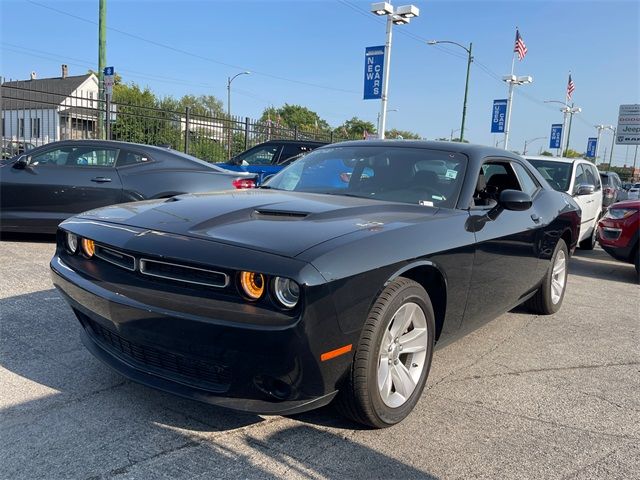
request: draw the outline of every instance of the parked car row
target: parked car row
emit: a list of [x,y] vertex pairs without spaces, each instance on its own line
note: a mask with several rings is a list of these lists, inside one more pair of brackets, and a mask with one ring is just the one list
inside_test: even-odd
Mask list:
[[611,204],[599,223],[610,182],[588,160],[539,157],[524,158],[503,150],[460,143],[412,141],[357,141],[325,146],[284,143],[258,146],[221,167],[166,148],[109,141],[68,141],[40,147],[0,163],[2,230],[56,230],[56,252],[51,262],[52,280],[79,320],[83,342],[95,356],[126,377],[155,388],[229,408],[264,414],[293,414],[335,402],[346,417],[378,429],[400,423],[417,404],[427,380],[436,343],[463,334],[523,302],[537,314],[551,314],[560,310],[566,290],[569,260],[576,247],[593,249],[599,232],[602,247],[617,258],[638,264],[638,201]]

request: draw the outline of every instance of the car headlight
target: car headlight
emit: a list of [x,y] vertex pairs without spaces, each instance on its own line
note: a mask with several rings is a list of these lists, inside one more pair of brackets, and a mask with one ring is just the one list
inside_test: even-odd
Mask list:
[[240,285],[245,295],[251,300],[258,300],[263,295],[265,288],[265,279],[263,274],[252,272],[242,271],[240,274]]
[[622,219],[626,218],[632,215],[637,211],[636,209],[622,208],[613,208],[615,209],[610,208],[604,218]]
[[70,232],[66,232],[66,239],[65,239],[67,251],[72,254],[76,253],[78,249],[78,236]]
[[95,245],[94,241],[89,239],[83,238],[81,241],[82,250],[84,254],[85,254],[87,258],[92,258],[95,253]]
[[272,287],[273,293],[279,303],[286,308],[293,308],[298,302],[300,294],[300,289],[298,284],[294,281],[290,279],[281,277],[274,277]]

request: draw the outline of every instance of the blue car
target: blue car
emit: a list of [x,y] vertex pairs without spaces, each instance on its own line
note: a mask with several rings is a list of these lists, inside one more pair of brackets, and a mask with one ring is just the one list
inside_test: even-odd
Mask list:
[[255,146],[236,156],[225,163],[218,163],[217,166],[224,168],[228,170],[255,173],[259,175],[259,182],[261,182],[266,178],[278,172],[288,164],[291,158],[306,153],[326,144],[325,142],[321,142],[301,140],[273,140]]

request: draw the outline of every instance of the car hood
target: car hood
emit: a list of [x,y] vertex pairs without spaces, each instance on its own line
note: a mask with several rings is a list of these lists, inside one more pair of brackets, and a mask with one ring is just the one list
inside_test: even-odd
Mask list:
[[278,191],[258,189],[183,195],[164,200],[157,200],[115,205],[83,213],[75,218],[115,223],[150,230],[208,239],[285,256],[293,257],[314,246],[326,241],[361,230],[376,232],[402,227],[408,224],[423,221],[437,212],[438,208],[341,196]]

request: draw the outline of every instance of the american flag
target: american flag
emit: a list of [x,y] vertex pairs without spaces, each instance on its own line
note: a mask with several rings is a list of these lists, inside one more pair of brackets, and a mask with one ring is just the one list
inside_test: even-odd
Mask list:
[[526,55],[528,50],[517,28],[516,33],[514,51],[518,54],[518,58],[521,62]]
[[575,89],[575,85],[572,79],[571,74],[569,74],[568,82],[567,87],[567,96],[568,100],[571,100],[572,96],[573,93]]

